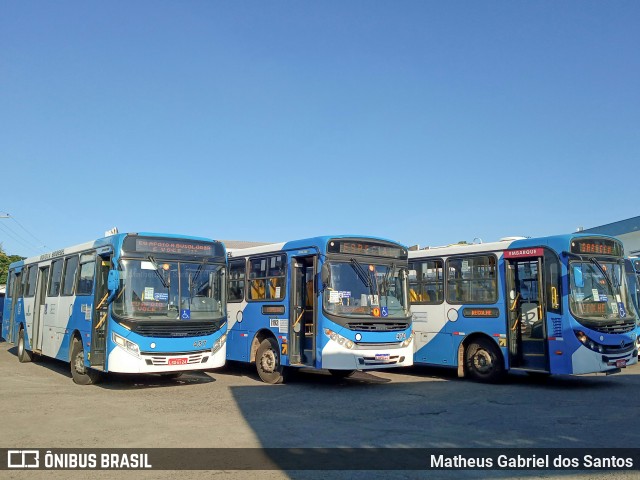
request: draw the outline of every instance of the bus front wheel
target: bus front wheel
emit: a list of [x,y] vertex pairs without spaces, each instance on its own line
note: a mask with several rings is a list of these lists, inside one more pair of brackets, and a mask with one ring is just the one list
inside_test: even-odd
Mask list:
[[256,366],[258,374],[261,380],[269,384],[279,384],[284,382],[284,367],[281,365],[278,344],[276,340],[272,338],[267,338],[261,341],[256,354]]
[[86,367],[84,363],[84,354],[82,342],[76,338],[73,339],[70,360],[72,377],[74,382],[79,385],[88,385],[98,383],[100,379],[100,373],[92,369]]
[[465,364],[466,370],[474,380],[485,382],[497,382],[504,376],[504,366],[501,353],[495,343],[490,340],[479,338],[471,343],[465,350]]
[[20,363],[24,363],[31,362],[33,358],[33,353],[27,350],[25,344],[24,329],[20,329],[18,339],[18,359]]

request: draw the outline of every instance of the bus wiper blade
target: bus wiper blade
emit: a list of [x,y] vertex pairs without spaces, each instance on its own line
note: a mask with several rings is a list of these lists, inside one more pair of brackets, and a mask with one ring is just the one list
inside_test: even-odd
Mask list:
[[383,283],[384,287],[384,293],[385,303],[387,307],[388,305],[389,289],[389,280],[391,276],[391,275],[395,270],[395,262],[394,262],[389,266],[387,266],[387,270],[385,274]]
[[197,280],[204,266],[205,262],[204,260],[198,267],[195,274],[191,280],[190,278],[189,293],[190,297],[192,297],[192,290],[194,290],[196,280]]
[[371,279],[362,266],[355,258],[351,258],[350,260],[352,267],[358,276],[365,286],[371,289],[372,285]]
[[154,270],[156,274],[160,280],[163,286],[168,290],[169,288],[168,284],[166,282],[163,276],[159,271],[159,267],[156,261],[153,256],[148,256],[149,261],[151,262],[154,268]]
[[594,257],[590,257],[589,260],[596,265],[605,278],[611,290],[609,291],[613,292],[617,292],[613,285],[609,277],[604,269],[600,264]]

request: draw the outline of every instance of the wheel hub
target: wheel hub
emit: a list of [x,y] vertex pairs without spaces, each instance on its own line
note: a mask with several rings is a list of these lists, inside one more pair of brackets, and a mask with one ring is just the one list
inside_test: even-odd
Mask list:
[[485,351],[478,351],[474,358],[474,365],[477,370],[481,372],[485,373],[489,371],[493,368],[493,363],[491,357],[489,353]]
[[80,374],[84,374],[85,372],[84,360],[82,352],[79,352],[76,356],[74,364],[75,368],[76,371]]
[[263,354],[261,361],[261,367],[263,371],[270,373],[274,372],[276,367],[276,358],[274,353],[271,349]]

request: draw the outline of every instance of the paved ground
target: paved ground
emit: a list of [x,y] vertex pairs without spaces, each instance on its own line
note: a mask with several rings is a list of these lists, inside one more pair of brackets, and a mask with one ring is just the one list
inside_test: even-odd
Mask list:
[[[602,448],[640,447],[640,416],[637,404],[640,392],[640,366],[634,366],[615,376],[554,377],[543,379],[513,374],[504,385],[485,385],[457,379],[453,371],[419,368],[362,374],[341,381],[324,372],[301,372],[286,385],[271,386],[261,383],[250,368],[235,364],[213,372],[187,374],[175,381],[148,376],[112,376],[100,385],[84,387],[73,384],[66,364],[52,360],[19,365],[14,347],[4,342],[0,344],[0,448],[28,448],[267,447],[417,447],[434,448],[581,447]],[[370,472],[229,471],[137,472],[4,472],[0,472],[0,478],[71,478],[252,478],[374,478],[637,478],[637,474],[504,471]]]

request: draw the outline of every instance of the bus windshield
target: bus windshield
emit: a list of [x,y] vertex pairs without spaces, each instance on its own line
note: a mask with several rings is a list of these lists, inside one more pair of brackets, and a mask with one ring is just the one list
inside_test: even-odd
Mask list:
[[407,271],[405,267],[400,268],[392,264],[362,264],[353,257],[349,262],[331,262],[327,264],[330,274],[324,297],[324,309],[329,313],[342,316],[366,316],[398,319],[405,318],[409,315],[407,303],[406,288]]
[[140,321],[149,320],[165,320],[169,321],[208,320],[218,319],[223,316],[223,308],[221,294],[223,266],[215,264],[157,260],[150,256],[148,260],[128,259],[121,261],[121,287],[112,305],[115,315]]
[[631,300],[624,271],[624,264],[611,261],[599,261],[594,258],[570,262],[570,304],[571,312],[579,319],[585,320],[590,323],[609,324],[613,321],[635,321],[635,309]]

